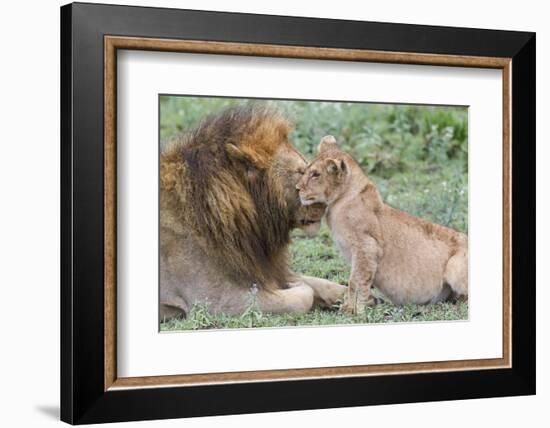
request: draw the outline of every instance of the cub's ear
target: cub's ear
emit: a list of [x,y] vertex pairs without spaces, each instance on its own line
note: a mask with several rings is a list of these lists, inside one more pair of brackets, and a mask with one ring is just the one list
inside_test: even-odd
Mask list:
[[344,160],[342,159],[327,159],[326,163],[326,167],[327,171],[329,174],[338,175],[345,173],[347,170],[347,166]]
[[338,148],[338,146],[335,138],[331,135],[327,135],[322,138],[318,147],[318,152],[321,153],[327,150],[331,149]]

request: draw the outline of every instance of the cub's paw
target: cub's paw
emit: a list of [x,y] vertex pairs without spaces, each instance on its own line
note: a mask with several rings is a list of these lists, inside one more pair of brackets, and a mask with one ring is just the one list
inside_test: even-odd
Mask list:
[[356,306],[346,302],[344,302],[340,307],[340,311],[346,314],[351,315],[355,315],[356,313]]
[[347,293],[344,298],[344,301],[340,308],[341,311],[350,315],[354,315],[363,314],[368,311],[368,309],[376,305],[385,302],[381,299],[373,296],[372,295],[367,298],[361,299],[353,298],[357,296],[350,297]]

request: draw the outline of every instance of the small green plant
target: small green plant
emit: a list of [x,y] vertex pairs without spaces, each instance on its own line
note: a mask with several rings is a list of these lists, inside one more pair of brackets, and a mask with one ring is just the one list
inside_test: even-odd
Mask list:
[[246,325],[246,327],[253,327],[261,325],[263,314],[257,305],[257,298],[258,288],[256,284],[253,284],[250,290],[249,295],[249,301],[247,306],[240,318]]
[[202,302],[195,302],[192,306],[190,310],[186,320],[190,325],[191,329],[196,330],[198,329],[209,328],[213,325],[213,320],[212,316],[209,311],[209,304],[207,300]]

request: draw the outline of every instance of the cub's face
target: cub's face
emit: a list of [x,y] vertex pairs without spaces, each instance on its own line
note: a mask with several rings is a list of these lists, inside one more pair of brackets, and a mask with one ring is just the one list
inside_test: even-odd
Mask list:
[[301,203],[306,206],[319,203],[328,205],[333,200],[335,195],[342,183],[342,178],[346,171],[346,165],[343,159],[333,155],[337,153],[331,153],[333,156],[320,156],[309,165],[296,187],[298,189]]
[[315,204],[320,204],[329,205],[337,197],[338,193],[341,189],[349,170],[345,160],[347,155],[340,150],[333,136],[327,135],[321,139],[318,149],[319,155],[309,165],[296,186],[302,205],[307,206]]
[[300,202],[305,206],[311,205],[317,203],[326,203],[328,187],[326,174],[324,174],[324,169],[320,163],[314,161],[306,170],[296,186],[296,188],[299,192]]

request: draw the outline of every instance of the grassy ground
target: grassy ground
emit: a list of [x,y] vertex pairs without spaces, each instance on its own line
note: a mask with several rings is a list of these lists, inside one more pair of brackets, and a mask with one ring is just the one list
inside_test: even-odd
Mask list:
[[[393,206],[435,222],[467,233],[468,215],[467,148],[467,110],[463,108],[336,103],[316,103],[279,101],[273,103],[288,114],[295,124],[292,140],[296,147],[309,158],[313,157],[318,142],[323,135],[332,134],[343,147],[358,160],[364,170],[377,185],[385,201]],[[254,300],[252,295],[249,308],[242,316],[210,315],[205,302],[198,302],[185,320],[169,320],[160,326],[163,331],[223,328],[272,327],[304,325],[317,325],[452,320],[463,320],[468,318],[468,302],[438,304],[425,306],[409,305],[399,307],[385,303],[370,309],[364,315],[350,316],[337,310],[316,310],[304,315],[276,315],[262,313],[255,309]],[[293,232],[293,242],[290,248],[293,269],[299,273],[328,279],[346,285],[349,277],[349,267],[332,242],[328,229],[324,226],[316,238],[308,238],[299,231]],[[161,102],[161,145],[176,133],[195,125],[205,115],[227,106],[247,102],[243,100],[178,97],[162,97]]]

